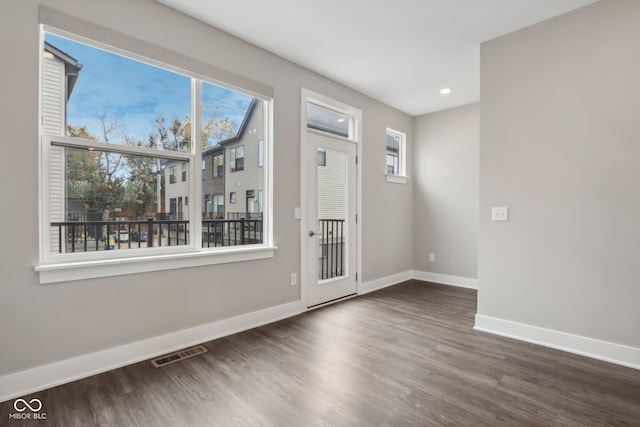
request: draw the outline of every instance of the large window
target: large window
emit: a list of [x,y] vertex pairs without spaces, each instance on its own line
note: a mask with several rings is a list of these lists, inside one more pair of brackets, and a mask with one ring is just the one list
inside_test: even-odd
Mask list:
[[[129,54],[115,53],[103,45],[73,37],[53,29],[43,31],[40,92],[41,96],[42,192],[41,265],[136,257],[142,255],[210,251],[212,238],[224,241],[224,247],[244,244],[270,245],[270,236],[252,233],[252,239],[245,239],[236,224],[209,223],[223,220],[226,209],[224,195],[230,188],[224,178],[224,148],[231,143],[230,170],[244,170],[244,179],[265,184],[266,168],[255,167],[245,170],[245,146],[253,147],[254,134],[267,135],[270,102],[202,80],[196,75]],[[256,142],[252,164],[263,163],[265,156]],[[244,132],[242,123],[251,123],[251,132]],[[192,185],[195,173],[202,185]],[[206,159],[210,152],[215,153],[210,162]],[[222,234],[211,237],[207,230]],[[202,113],[194,116],[192,106]],[[264,193],[266,203],[269,192]]]

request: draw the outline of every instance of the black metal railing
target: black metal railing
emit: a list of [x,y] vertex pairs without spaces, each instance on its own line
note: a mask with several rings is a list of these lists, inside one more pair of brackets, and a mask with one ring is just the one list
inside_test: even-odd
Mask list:
[[[262,212],[226,212],[226,219],[231,220],[238,220],[243,218],[253,220],[262,220],[263,216]],[[224,212],[223,215],[218,215],[218,217],[224,217]]]
[[57,229],[58,247],[58,252],[86,252],[107,250],[186,245],[189,241],[189,234],[188,221],[168,220],[158,220],[151,218],[147,220],[129,221],[81,221],[52,222],[51,227]]
[[[189,245],[190,238],[189,221],[184,220],[156,219],[150,218],[146,220],[126,221],[78,221],[52,222],[51,227],[57,237],[57,249],[58,253],[90,252],[94,251],[171,246]],[[263,243],[263,233],[262,220],[238,219],[240,220],[203,220],[203,247],[233,246]]]
[[263,243],[263,228],[261,219],[241,219],[235,220],[221,220],[217,219],[211,220],[203,220],[203,238],[202,243],[204,247],[232,246]]
[[318,266],[318,277],[320,280],[329,279],[342,276],[346,273],[345,268],[344,250],[346,239],[346,230],[345,221],[341,219],[320,219],[318,222],[318,243],[320,248]]

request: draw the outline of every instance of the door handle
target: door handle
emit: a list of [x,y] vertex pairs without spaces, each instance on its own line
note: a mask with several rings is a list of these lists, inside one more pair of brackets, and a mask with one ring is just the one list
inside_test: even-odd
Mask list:
[[310,238],[311,237],[312,237],[316,235],[316,233],[314,231],[310,230],[308,234]]

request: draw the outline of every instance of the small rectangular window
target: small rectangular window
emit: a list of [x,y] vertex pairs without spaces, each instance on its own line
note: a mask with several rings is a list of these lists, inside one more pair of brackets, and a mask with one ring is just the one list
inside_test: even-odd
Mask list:
[[211,197],[209,194],[205,194],[204,197],[204,206],[203,217],[204,219],[208,219],[212,213],[213,211]]
[[220,177],[224,176],[224,157],[223,152],[219,154],[215,155],[212,160],[212,169],[213,177]]
[[386,174],[394,176],[405,176],[405,154],[406,134],[387,128],[386,133]]
[[176,166],[170,166],[169,169],[169,178],[170,184],[175,184],[177,181],[176,174],[177,176],[177,170]]
[[230,167],[232,172],[244,170],[244,146],[241,145],[236,147],[232,147],[230,150]]
[[316,162],[318,166],[326,166],[326,150],[322,148],[318,148],[317,150],[316,157]]
[[236,202],[236,192],[231,192],[230,195],[230,203],[235,204]]
[[182,166],[182,173],[181,178],[182,182],[185,182],[187,179],[187,167],[186,163],[183,163]]
[[328,133],[345,138],[352,138],[353,119],[354,118],[344,114],[316,104],[308,101],[307,106],[307,126],[308,128]]
[[223,194],[216,194],[214,195],[213,196],[213,213],[214,217],[219,219],[223,219],[225,215],[224,196]]

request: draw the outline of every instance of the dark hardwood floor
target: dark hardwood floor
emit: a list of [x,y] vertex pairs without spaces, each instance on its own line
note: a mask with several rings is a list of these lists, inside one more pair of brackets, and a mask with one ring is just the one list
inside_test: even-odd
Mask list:
[[412,281],[306,313],[299,316],[204,344],[209,352],[156,369],[147,361],[24,397],[41,399],[47,421],[8,420],[8,413],[13,412],[13,400],[0,404],[0,425],[31,426],[427,426],[640,426],[640,371],[472,330],[477,299],[475,291]]

